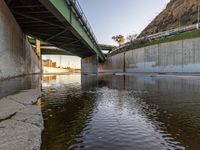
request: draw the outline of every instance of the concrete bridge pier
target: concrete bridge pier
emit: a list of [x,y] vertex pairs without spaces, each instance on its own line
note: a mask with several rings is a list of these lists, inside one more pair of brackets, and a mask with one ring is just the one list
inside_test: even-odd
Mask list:
[[93,56],[86,57],[81,59],[81,74],[86,75],[92,74],[96,74],[97,76],[98,72],[98,57],[97,55],[93,55]]
[[0,1],[0,80],[6,79],[19,76],[38,73],[41,73],[41,61],[40,57],[36,52],[29,42],[27,37],[23,32],[18,23],[4,1]]

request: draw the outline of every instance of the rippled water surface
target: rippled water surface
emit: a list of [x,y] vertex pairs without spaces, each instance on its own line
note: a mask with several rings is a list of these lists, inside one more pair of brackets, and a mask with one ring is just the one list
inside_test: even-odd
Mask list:
[[75,149],[108,150],[167,150],[176,149],[181,150],[183,149],[200,150],[200,77],[154,76],[134,75],[99,75],[99,77],[93,76],[82,76],[78,74],[72,74],[70,75],[53,75],[43,76],[42,87],[43,92],[42,101],[42,109],[45,122],[45,129],[43,133],[43,139],[42,150],[58,150]]

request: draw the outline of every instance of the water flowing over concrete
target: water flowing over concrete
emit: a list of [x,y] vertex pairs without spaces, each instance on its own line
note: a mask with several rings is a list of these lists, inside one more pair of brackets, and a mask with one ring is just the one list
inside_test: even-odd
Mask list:
[[[41,133],[44,127],[43,126],[43,120],[40,106],[35,105],[37,104],[38,99],[41,95],[41,91],[38,89],[32,89],[30,90],[26,90],[14,95],[8,96],[1,99],[0,100],[0,149],[5,150],[38,150],[40,149],[41,141]],[[38,105],[40,105],[39,103],[38,101]]]

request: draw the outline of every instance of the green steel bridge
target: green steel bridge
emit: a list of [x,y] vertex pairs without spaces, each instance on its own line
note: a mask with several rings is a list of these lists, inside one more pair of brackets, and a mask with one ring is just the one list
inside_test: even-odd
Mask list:
[[[21,28],[25,34],[38,39],[47,43],[51,44],[61,50],[66,54],[77,56],[84,58],[89,57],[87,56],[97,55],[100,61],[105,61],[105,57],[101,50],[101,48],[98,43],[86,18],[80,6],[76,0],[5,0],[8,6]],[[53,54],[61,54],[60,52]]]
[[[66,50],[59,48],[56,47],[52,45],[45,45],[45,44],[43,45],[42,43],[41,48],[41,54],[44,55],[71,55],[73,54],[69,54]],[[114,46],[99,44],[99,48],[100,47],[102,52],[104,51],[108,52],[112,51],[115,47]],[[35,45],[34,43],[33,47]]]

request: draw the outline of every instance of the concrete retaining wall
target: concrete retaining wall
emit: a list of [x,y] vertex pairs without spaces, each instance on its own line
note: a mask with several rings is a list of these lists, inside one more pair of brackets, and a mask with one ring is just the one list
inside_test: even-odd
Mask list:
[[97,74],[98,70],[98,60],[97,55],[92,55],[94,56],[91,56],[84,58],[81,59],[81,73],[84,74]]
[[40,68],[40,60],[29,43],[26,37],[21,30],[15,19],[7,6],[4,1],[1,0],[0,3],[0,79],[4,79],[17,76],[28,74],[36,73],[40,73],[41,69]]
[[[200,38],[196,38],[194,39],[184,40],[167,43],[156,45],[146,47],[138,49],[128,51],[124,53],[118,54],[114,56],[108,58],[107,62],[104,63],[99,65],[99,72],[106,72],[119,73],[125,71],[123,72],[130,73],[148,72],[157,73],[200,73]],[[125,65],[122,65],[124,61]]]
[[108,57],[107,61],[103,63],[99,63],[99,66],[98,71],[100,72],[115,73],[123,73],[124,71],[124,66],[125,60],[124,62],[125,53],[121,53],[110,57]]

